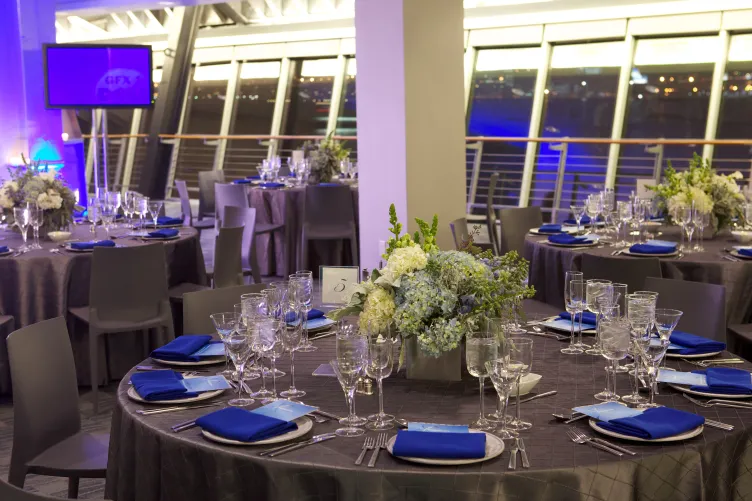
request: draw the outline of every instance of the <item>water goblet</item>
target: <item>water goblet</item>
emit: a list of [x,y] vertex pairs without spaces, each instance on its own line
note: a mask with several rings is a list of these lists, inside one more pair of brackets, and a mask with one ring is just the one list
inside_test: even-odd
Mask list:
[[297,305],[288,303],[288,307],[285,310],[283,318],[285,323],[282,334],[283,342],[286,350],[290,355],[290,372],[291,380],[289,389],[280,393],[280,395],[286,398],[299,398],[306,395],[306,392],[296,388],[295,383],[295,361],[294,363],[295,352],[299,351],[302,340],[302,328],[303,310]]
[[[364,370],[367,356],[367,337],[355,329],[352,328],[339,330],[336,335],[336,358],[341,367],[346,368],[359,367]],[[340,424],[345,424],[351,426],[360,426],[367,423],[367,419],[356,415],[354,409],[354,401],[350,401],[350,412],[347,418],[340,420]],[[360,377],[362,370],[359,370],[355,382],[357,385],[357,377]]]
[[[608,314],[604,315],[601,336],[601,346],[603,355],[607,360],[611,361],[613,374],[612,381],[612,386],[609,390],[611,397],[609,401],[618,401],[620,398],[617,393],[616,384],[616,375],[619,361],[625,358],[629,350],[630,342],[630,334],[628,321],[620,313],[620,305],[610,306]],[[609,372],[607,368],[607,378]]]
[[302,270],[295,273],[289,277],[291,281],[295,281],[298,286],[297,296],[301,304],[304,308],[305,312],[303,327],[303,340],[299,351],[304,352],[312,352],[317,350],[317,347],[312,344],[309,338],[308,328],[307,324],[308,318],[308,313],[313,309],[313,286],[312,271]]
[[158,225],[158,218],[163,206],[164,201],[150,201],[148,204],[148,210],[152,217],[154,223],[154,228],[156,229]]
[[[223,341],[228,352],[239,375],[243,374],[246,363],[252,351],[252,343],[251,336],[246,332],[236,330],[228,334]],[[255,399],[243,397],[243,386],[242,381],[239,381],[237,398],[231,399],[227,405],[238,407],[244,407],[254,404]]]
[[[614,320],[620,320],[620,306],[617,304],[613,305],[604,305],[600,307],[598,325],[599,332],[601,331],[601,327]],[[606,378],[606,386],[605,390],[594,395],[595,400],[608,402],[611,401],[618,401],[619,397],[611,389],[610,381],[612,371],[614,374],[613,379],[615,379],[615,374],[613,367],[605,366]],[[601,345],[601,355],[610,360],[609,356],[614,356],[613,354],[605,353]],[[628,337],[625,350],[629,348]],[[625,357],[616,358],[617,361]],[[599,335],[599,345],[600,343],[600,333]]]
[[655,303],[651,296],[635,294],[631,294],[627,296],[627,318],[630,330],[631,341],[630,345],[634,362],[634,385],[632,394],[622,397],[622,400],[627,403],[634,404],[645,402],[645,398],[639,395],[639,382],[641,345],[649,342],[655,307]]
[[393,344],[389,338],[379,334],[369,332],[367,338],[367,348],[365,370],[366,374],[377,381],[379,397],[379,411],[374,420],[367,423],[366,428],[370,430],[378,431],[392,429],[394,420],[393,415],[390,420],[384,412],[383,389],[383,380],[391,375],[393,362]]
[[516,401],[515,405],[516,409],[516,415],[509,424],[510,428],[520,431],[532,428],[532,423],[524,421],[520,418],[520,394],[521,378],[529,374],[532,367],[532,356],[533,340],[529,338],[520,336],[512,336],[509,340],[509,348],[510,357],[520,362],[519,378],[517,384]]
[[590,217],[594,235],[599,235],[598,221],[598,217],[603,209],[603,202],[602,198],[600,194],[591,194],[588,198],[586,205],[586,214]]
[[15,223],[19,228],[22,236],[23,242],[23,246],[18,250],[29,250],[29,247],[27,245],[27,232],[30,222],[30,215],[28,207],[23,207],[19,208],[13,208],[13,214]]
[[[238,317],[234,312],[211,313],[210,317],[219,336],[222,341],[231,333],[237,329]],[[227,350],[225,345],[225,369],[217,374],[233,381],[236,375],[235,372],[229,369],[229,360]]]
[[33,236],[34,240],[31,249],[40,249],[42,248],[39,242],[39,229],[43,223],[44,213],[42,209],[35,203],[29,203],[27,204],[29,215],[29,223],[33,230]]
[[629,202],[623,201],[619,201],[617,204],[617,208],[618,218],[621,224],[619,225],[624,227],[624,237],[618,244],[619,247],[626,247],[630,245],[627,240],[629,229],[629,224],[632,218],[632,206]]
[[564,289],[564,297],[565,309],[571,315],[570,338],[570,343],[566,348],[562,348],[559,352],[566,354],[579,354],[583,353],[583,349],[577,346],[575,342],[575,335],[574,328],[578,312],[581,316],[581,311],[576,311],[579,304],[572,299],[578,299],[578,296],[573,296],[570,284],[573,282],[582,282],[584,277],[583,272],[571,271],[565,272]]
[[488,329],[483,329],[477,332],[471,332],[466,335],[466,361],[468,372],[479,380],[479,387],[480,409],[479,418],[470,424],[471,428],[487,431],[492,431],[496,425],[485,417],[485,402],[484,387],[485,379],[488,375],[488,369],[485,363],[498,358],[498,352],[499,342],[495,333]]
[[[613,298],[613,290],[611,286],[612,282],[607,280],[596,279],[586,280],[586,296],[587,310],[596,314],[596,323],[601,305],[609,305]],[[596,340],[593,346],[585,350],[585,353],[592,355],[601,355],[597,334],[598,329],[596,324]]]
[[355,437],[363,435],[366,431],[361,428],[357,428],[358,425],[352,424],[357,417],[354,411],[354,396],[358,379],[362,373],[364,362],[363,358],[330,360],[330,365],[338,380],[345,394],[348,407],[348,418],[340,419],[340,424],[346,425],[334,431],[336,435],[344,437]]
[[494,433],[501,439],[512,439],[517,437],[517,432],[507,428],[507,421],[506,417],[508,406],[508,401],[511,391],[512,385],[519,380],[519,375],[522,365],[510,353],[509,355],[487,362],[487,370],[498,396],[502,410],[499,422],[501,428]]
[[694,248],[694,251],[699,252],[704,252],[703,240],[704,238],[704,230],[711,225],[711,214],[708,212],[702,212],[698,209],[696,209],[693,218],[695,225],[697,229],[697,242]]
[[269,318],[259,319],[259,328],[265,332],[265,335],[272,337],[274,341],[272,349],[266,353],[266,357],[270,362],[272,379],[273,383],[272,387],[271,396],[262,400],[263,405],[281,399],[277,397],[276,381],[277,377],[275,373],[276,361],[281,358],[286,350],[283,333],[284,326],[284,322],[276,319]]

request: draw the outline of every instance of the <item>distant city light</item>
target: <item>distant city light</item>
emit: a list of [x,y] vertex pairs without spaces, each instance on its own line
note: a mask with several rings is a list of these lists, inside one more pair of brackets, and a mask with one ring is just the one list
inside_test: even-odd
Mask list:
[[587,82],[586,81],[582,81],[581,84],[582,86],[586,86],[587,84]]
[[629,85],[633,85],[634,83],[633,79],[632,81],[631,79],[629,82]]
[[670,77],[670,82],[673,82],[674,81],[674,77]]
[[697,92],[698,90],[698,88],[697,87],[693,87],[693,92]]
[[549,89],[544,89],[544,94],[549,94]]
[[660,82],[664,82],[665,81],[665,77],[664,76],[660,76],[659,79]]
[[695,80],[693,76],[689,76],[688,79],[688,81],[691,83],[695,81],[693,80]]
[[643,99],[643,94],[638,94],[638,99]]

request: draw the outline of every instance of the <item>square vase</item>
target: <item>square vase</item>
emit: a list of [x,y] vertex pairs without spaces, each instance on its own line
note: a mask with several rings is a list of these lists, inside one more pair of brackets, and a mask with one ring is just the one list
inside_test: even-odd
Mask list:
[[406,355],[406,369],[407,379],[420,380],[443,381],[460,381],[462,374],[462,351],[461,346],[448,352],[443,353],[438,357],[433,357],[423,352],[418,345],[417,338],[412,337],[402,341],[405,343]]

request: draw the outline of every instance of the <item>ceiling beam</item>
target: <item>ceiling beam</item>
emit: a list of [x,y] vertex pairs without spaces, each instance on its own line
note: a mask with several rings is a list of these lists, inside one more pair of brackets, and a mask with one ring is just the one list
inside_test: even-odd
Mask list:
[[248,23],[248,22],[242,14],[235,7],[228,3],[219,3],[217,4],[213,4],[212,6],[217,14],[224,20],[229,20],[238,25],[244,25]]
[[278,0],[264,0],[264,2],[274,18],[282,15],[281,5],[278,2]]
[[72,26],[78,27],[90,32],[100,34],[106,34],[107,31],[92,23],[78,16],[68,16],[68,20]]

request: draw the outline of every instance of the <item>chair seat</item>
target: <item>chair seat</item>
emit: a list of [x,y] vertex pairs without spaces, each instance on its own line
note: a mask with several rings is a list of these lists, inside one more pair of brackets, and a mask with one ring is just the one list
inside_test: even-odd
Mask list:
[[182,301],[183,294],[188,293],[201,291],[210,289],[211,287],[206,286],[192,283],[186,283],[177,284],[178,285],[169,289],[168,292],[171,301]]
[[194,220],[191,226],[196,229],[209,229],[214,228],[215,224],[214,218],[207,218],[199,220]]
[[278,231],[284,228],[285,224],[261,223],[256,223],[255,228],[255,233],[256,235],[260,234],[273,232]]
[[[138,330],[142,329],[151,328],[162,324],[163,320],[158,317],[141,321],[121,320],[104,320],[100,321],[99,328],[104,331],[111,332]],[[90,309],[87,305],[83,307],[69,308],[70,313],[83,322],[90,323]]]
[[752,324],[740,324],[728,326],[727,339],[727,349],[731,352],[749,361],[752,356]]
[[27,463],[29,473],[57,476],[92,478],[105,478],[106,474],[108,455],[109,434],[92,434],[80,432],[66,439],[51,447]]

